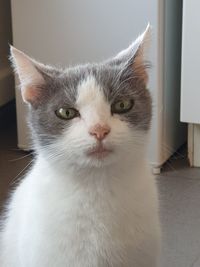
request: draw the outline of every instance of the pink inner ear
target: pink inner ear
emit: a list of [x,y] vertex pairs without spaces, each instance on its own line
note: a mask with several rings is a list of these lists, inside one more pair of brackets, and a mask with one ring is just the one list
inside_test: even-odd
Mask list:
[[39,98],[40,94],[40,89],[35,86],[31,85],[27,86],[23,89],[22,90],[23,97],[24,101],[29,102],[33,102],[37,100]]
[[139,52],[139,54],[136,57],[133,64],[133,70],[136,77],[140,80],[146,84],[147,84],[148,80],[148,76],[145,64],[144,63],[142,57]]

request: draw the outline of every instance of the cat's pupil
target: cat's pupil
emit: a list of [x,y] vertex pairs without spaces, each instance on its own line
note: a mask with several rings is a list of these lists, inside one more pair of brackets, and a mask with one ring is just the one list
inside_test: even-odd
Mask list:
[[122,101],[120,104],[120,108],[124,109],[122,108],[124,108],[124,103]]
[[69,110],[66,110],[66,115],[69,116],[70,114]]

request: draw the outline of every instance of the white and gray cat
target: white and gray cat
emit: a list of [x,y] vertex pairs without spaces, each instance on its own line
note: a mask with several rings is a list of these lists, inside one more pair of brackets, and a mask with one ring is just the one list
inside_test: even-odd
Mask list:
[[34,165],[26,176],[20,183],[12,195],[7,208],[6,217],[2,223],[0,253],[0,267],[7,267],[154,267],[158,266],[158,262],[160,247],[160,233],[156,185],[149,168],[146,156],[151,118],[151,101],[150,92],[146,89],[147,79],[147,64],[144,56],[145,44],[150,32],[149,25],[144,33],[138,37],[134,43],[115,57],[100,64],[89,64],[66,69],[59,69],[39,63],[11,46],[11,60],[19,77],[23,99],[29,105],[29,121],[35,150],[37,154]]

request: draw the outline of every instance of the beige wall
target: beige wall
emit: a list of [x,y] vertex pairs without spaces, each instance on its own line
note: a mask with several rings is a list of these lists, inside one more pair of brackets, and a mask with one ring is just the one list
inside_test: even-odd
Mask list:
[[14,98],[14,81],[8,58],[9,52],[9,43],[12,43],[12,39],[11,20],[11,14],[10,1],[8,0],[1,0],[0,3],[0,106],[4,105],[5,104]]

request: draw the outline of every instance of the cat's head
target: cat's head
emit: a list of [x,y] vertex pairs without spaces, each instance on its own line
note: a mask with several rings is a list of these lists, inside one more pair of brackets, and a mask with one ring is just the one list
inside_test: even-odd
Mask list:
[[66,165],[95,166],[109,165],[114,162],[122,161],[139,156],[141,151],[145,151],[147,134],[150,127],[151,117],[151,98],[149,92],[146,87],[147,83],[147,69],[148,65],[144,55],[146,44],[150,32],[149,25],[144,33],[138,37],[133,44],[113,58],[102,63],[98,64],[89,64],[66,69],[59,69],[39,63],[15,48],[11,47],[11,60],[18,75],[23,99],[29,105],[29,120],[35,149],[50,161]]

